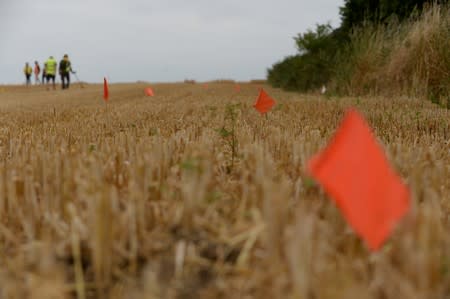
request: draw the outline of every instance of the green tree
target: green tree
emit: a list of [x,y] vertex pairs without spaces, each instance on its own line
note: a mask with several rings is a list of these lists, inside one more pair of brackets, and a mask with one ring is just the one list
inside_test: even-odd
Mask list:
[[333,29],[330,24],[317,24],[315,30],[309,30],[305,33],[301,34],[301,33],[294,37],[296,44],[300,54],[316,54],[328,50],[330,41],[330,35]]
[[331,25],[327,24],[316,25],[315,30],[308,30],[305,34],[300,34],[294,38],[299,54],[294,56],[287,57],[282,61],[275,64],[268,71],[268,80],[274,86],[283,88],[289,90],[294,90],[305,91],[319,87],[330,79],[331,74],[331,70],[330,66],[333,62],[334,55],[337,45],[337,41],[334,37]]
[[344,0],[344,6],[340,8],[341,21],[342,21],[341,27],[343,31],[349,33],[353,27],[357,26],[361,26],[366,21],[375,22],[379,19],[379,12],[380,0]]
[[[338,60],[343,58],[343,54],[351,41],[352,32],[354,28],[363,27],[369,23],[375,24],[384,23],[391,23],[391,18],[395,18],[400,22],[408,18],[415,12],[419,14],[430,1],[420,0],[344,0],[344,5],[340,8],[341,26],[334,30],[330,24],[319,24],[313,29],[299,34],[294,38],[298,51],[297,55],[290,56],[276,63],[267,72],[268,81],[274,86],[290,90],[305,91],[316,88],[330,81],[337,68]],[[445,3],[449,0],[438,0],[437,3]]]
[[[340,12],[342,23],[341,27],[345,32],[349,33],[352,28],[361,26],[366,22],[377,23],[385,21],[393,16],[397,17],[399,22],[410,17],[412,13],[417,12],[417,13],[421,12],[426,3],[430,3],[433,1],[422,0],[345,0],[344,5],[340,8]],[[434,1],[435,3],[444,3],[448,0]]]

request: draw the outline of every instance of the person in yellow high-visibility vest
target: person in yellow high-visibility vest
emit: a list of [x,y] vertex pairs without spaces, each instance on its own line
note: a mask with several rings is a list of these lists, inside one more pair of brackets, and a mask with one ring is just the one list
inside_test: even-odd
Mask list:
[[45,67],[47,83],[50,83],[50,80],[52,80],[53,89],[55,90],[56,88],[55,81],[57,69],[57,61],[52,57],[54,56],[50,56],[48,60],[44,63]]
[[33,70],[29,64],[28,61],[25,65],[25,66],[23,71],[26,77],[26,84],[28,87],[31,83],[31,76],[33,72]]

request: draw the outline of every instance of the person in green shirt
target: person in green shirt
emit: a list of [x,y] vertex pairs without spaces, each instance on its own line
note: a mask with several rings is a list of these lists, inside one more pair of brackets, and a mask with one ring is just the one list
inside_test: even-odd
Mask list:
[[61,61],[60,60],[59,67],[59,73],[61,77],[62,85],[62,89],[68,89],[70,85],[70,73],[74,73],[72,69],[71,63],[67,54],[66,53]]

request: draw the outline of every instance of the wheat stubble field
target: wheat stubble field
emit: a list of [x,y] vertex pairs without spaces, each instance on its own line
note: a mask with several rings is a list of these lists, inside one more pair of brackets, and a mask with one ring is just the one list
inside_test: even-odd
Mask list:
[[[211,83],[206,90],[201,84],[153,84],[156,97],[144,97],[145,84],[119,84],[110,86],[111,97],[107,108],[103,102],[101,85],[74,86],[68,91],[46,91],[39,87],[0,87],[0,298],[299,298],[450,298],[450,111],[427,102],[403,98],[331,98],[301,95],[264,87],[277,101],[277,105],[267,118],[260,116],[252,107],[260,85],[241,83],[241,92],[236,92],[233,84]],[[380,252],[370,253],[363,242],[352,232],[333,203],[305,172],[306,162],[325,145],[339,124],[345,109],[353,106],[363,113],[385,149],[390,161],[412,189],[412,209]]]

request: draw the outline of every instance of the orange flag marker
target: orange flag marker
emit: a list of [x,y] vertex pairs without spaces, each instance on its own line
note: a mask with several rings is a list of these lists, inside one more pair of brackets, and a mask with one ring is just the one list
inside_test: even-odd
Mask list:
[[109,94],[108,83],[106,78],[104,78],[104,94],[103,98],[105,102],[107,102],[109,98]]
[[240,92],[241,90],[241,89],[240,85],[235,85],[235,90],[236,92]]
[[331,142],[325,150],[310,161],[308,167],[311,174],[323,187],[330,197],[334,200],[348,222],[358,235],[363,238],[371,250],[379,249],[391,233],[395,224],[404,216],[409,208],[410,200],[410,191],[390,166],[381,147],[377,142],[368,125],[360,114],[353,109],[348,111],[341,125]]
[[152,88],[149,87],[144,90],[145,94],[145,95],[150,96],[154,96],[154,92],[153,92]]
[[254,105],[255,109],[259,111],[262,114],[266,113],[272,109],[276,102],[262,89],[260,89],[260,92],[258,97]]

